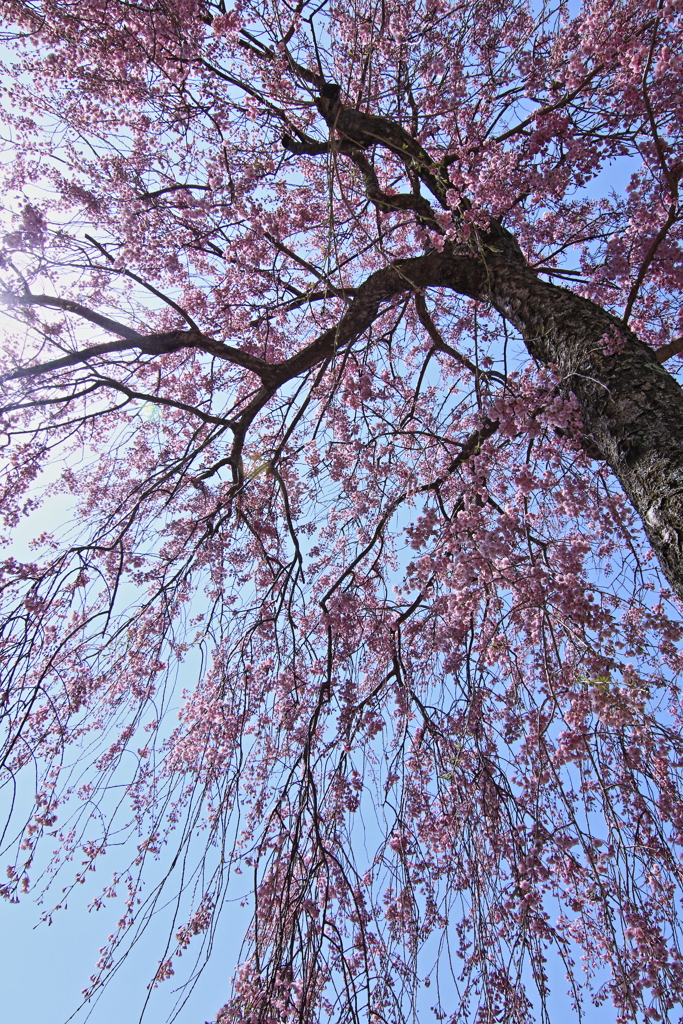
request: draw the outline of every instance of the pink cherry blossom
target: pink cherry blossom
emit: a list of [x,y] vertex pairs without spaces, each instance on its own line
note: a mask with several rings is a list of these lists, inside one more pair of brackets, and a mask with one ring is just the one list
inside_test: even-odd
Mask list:
[[582,6],[505,0],[284,3],[279,0],[168,0],[151,4],[0,0],[5,30],[0,293],[3,311],[0,632],[3,782],[36,779],[35,801],[10,806],[2,896],[36,895],[46,921],[94,876],[101,882],[90,908],[120,907],[83,997],[97,996],[161,903],[175,907],[140,1001],[169,980],[181,986],[213,954],[220,912],[237,903],[251,918],[215,1024],[437,1021],[530,1024],[566,994],[575,1015],[611,999],[616,1022],[679,1020],[683,998],[683,708],[681,704],[683,567],[683,396],[676,377],[683,348],[683,117],[682,0],[585,0]]

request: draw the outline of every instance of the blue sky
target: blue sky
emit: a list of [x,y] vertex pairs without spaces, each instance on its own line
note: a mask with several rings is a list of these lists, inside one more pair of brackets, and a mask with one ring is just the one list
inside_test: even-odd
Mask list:
[[[38,924],[39,910],[28,896],[18,906],[0,902],[0,925],[4,937],[3,955],[0,959],[0,980],[4,1018],[8,1022],[63,1024],[78,1007],[80,990],[85,987],[98,957],[98,951],[118,916],[114,908],[96,913],[87,913],[88,894],[84,887],[66,911],[55,915],[52,925]],[[161,920],[159,926],[151,928],[134,949],[97,1004],[77,1013],[76,1022],[87,1020],[92,1024],[136,1024],[147,996],[147,985],[158,961],[165,934]],[[200,1024],[213,1019],[216,1011],[227,998],[231,973],[239,958],[239,950],[246,922],[246,912],[226,908],[217,937],[214,955],[189,999],[176,1018],[179,1024]],[[177,997],[172,979],[154,992],[145,1017],[148,1024],[163,1024],[173,1012]],[[634,168],[629,161],[603,170],[587,191],[591,195],[599,195],[610,189],[623,190]],[[565,986],[559,977],[552,1008],[558,1024],[569,1016],[563,993]],[[588,1012],[588,1024],[611,1024],[614,1019],[614,1009],[607,1005]],[[47,516],[68,514],[66,503],[60,503],[47,509]],[[0,875],[5,870],[0,862]]]
[[[0,926],[3,936],[3,954],[0,960],[0,987],[4,1021],[26,1024],[63,1024],[77,1008],[81,990],[85,985],[98,957],[98,949],[110,930],[113,914],[107,920],[104,912],[87,914],[83,898],[65,912],[54,916],[54,924],[35,927],[39,912],[29,898],[18,905],[0,904]],[[91,1024],[137,1024],[147,992],[147,984],[156,964],[162,936],[155,929],[137,945],[98,1003],[79,1012],[73,1024],[87,1020]],[[230,976],[237,960],[244,925],[228,912],[219,931],[217,950],[191,997],[176,1019],[179,1024],[200,1024],[213,1019],[217,1010],[227,999]],[[171,1014],[177,999],[172,978],[154,991],[144,1020],[151,1024],[163,1024]]]

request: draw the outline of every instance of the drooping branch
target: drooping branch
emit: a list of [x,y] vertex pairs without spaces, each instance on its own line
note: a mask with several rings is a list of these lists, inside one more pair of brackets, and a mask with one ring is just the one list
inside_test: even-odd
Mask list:
[[7,381],[38,376],[63,368],[78,365],[103,354],[135,350],[152,356],[170,353],[186,348],[194,348],[240,366],[260,376],[270,368],[266,362],[239,349],[225,345],[195,329],[143,334],[71,300],[50,296],[29,294],[18,296],[11,293],[1,293],[0,300],[11,306],[38,306],[64,310],[126,340],[119,342],[108,342],[72,352],[60,358],[32,366],[19,368],[5,375],[3,379]]
[[437,350],[449,355],[473,374],[475,378],[480,377],[496,376],[501,377],[501,375],[482,370],[464,355],[447,343],[441,335],[428,311],[424,295],[418,292],[414,298],[416,312],[421,323],[427,332]]
[[677,202],[671,204],[665,221],[653,239],[644,257],[628,296],[623,316],[624,323],[628,322],[641,287],[659,248],[663,243],[672,227],[680,217]]
[[300,374],[360,337],[377,316],[381,304],[408,290],[443,287],[492,305],[522,333],[530,354],[544,365],[559,372],[561,389],[577,397],[584,429],[612,469],[641,518],[665,575],[679,597],[683,598],[683,438],[679,427],[683,419],[683,389],[661,366],[657,356],[618,319],[593,302],[563,288],[540,279],[528,266],[503,254],[490,253],[486,259],[443,252],[400,261],[373,274],[363,283],[340,323],[276,369],[283,378]]
[[295,252],[289,247],[275,238],[273,235],[265,230],[264,235],[278,251],[287,256],[302,267],[308,271],[321,282],[325,284],[330,291],[339,298],[346,299],[346,294],[345,290],[341,288],[337,288],[329,282],[327,276],[307,260]]
[[485,260],[479,255],[457,255],[446,250],[395,262],[373,273],[356,290],[339,322],[291,357],[273,365],[190,330],[145,336],[66,300],[37,296],[35,304],[67,309],[120,335],[125,331],[130,340],[87,349],[41,365],[15,370],[7,379],[33,376],[86,361],[96,355],[132,348],[154,355],[191,346],[255,372],[263,386],[241,415],[231,462],[236,472],[247,427],[279,387],[354,343],[371,327],[383,304],[403,293],[443,287],[492,305],[522,333],[531,355],[545,365],[559,369],[562,388],[578,398],[583,425],[614,472],[641,517],[665,575],[678,595],[683,598],[683,440],[679,432],[683,416],[683,390],[661,366],[657,355],[617,319],[596,304],[554,284],[542,280],[519,259],[489,251]]
[[19,295],[9,292],[1,292],[0,299],[6,306],[12,308],[18,306],[28,308],[36,306],[57,309],[77,315],[82,319],[94,324],[113,334],[133,342],[138,341],[143,337],[138,331],[88,308],[80,303],[70,300],[52,296],[28,293]]

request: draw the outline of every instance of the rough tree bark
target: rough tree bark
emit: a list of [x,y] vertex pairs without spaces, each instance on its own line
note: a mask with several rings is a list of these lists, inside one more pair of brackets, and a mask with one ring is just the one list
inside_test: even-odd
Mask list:
[[[521,332],[529,352],[538,362],[559,372],[563,392],[576,395],[584,428],[616,476],[642,520],[646,534],[675,593],[683,600],[683,440],[680,427],[683,420],[683,390],[663,367],[652,349],[637,338],[624,322],[595,303],[567,289],[544,281],[528,266],[513,235],[494,220],[486,233],[474,233],[479,254],[463,257],[450,251],[402,262],[396,273],[404,279],[401,288],[445,287],[491,305]],[[337,87],[323,87],[318,106],[332,133],[338,133],[337,147],[361,167],[368,196],[378,208],[413,208],[426,224],[436,224],[434,212],[422,196],[385,196],[358,160],[363,149],[374,143],[382,145],[405,161],[444,209],[448,208],[448,178],[426,152],[401,126],[384,117],[374,117],[342,106]],[[358,316],[365,330],[376,313],[380,301],[390,296],[391,271],[389,267],[366,282],[340,326],[336,341],[347,341],[347,326]],[[286,136],[282,146],[294,152],[321,153],[325,147],[295,144]],[[470,208],[466,196],[460,202],[461,212]],[[373,297],[367,309],[364,291]]]
[[[8,727],[0,762],[13,793],[17,773],[45,766],[25,822],[5,833],[16,836],[0,895],[12,899],[36,886],[33,851],[59,833],[54,869],[83,879],[109,845],[134,845],[131,867],[117,877],[126,908],[91,977],[93,996],[179,880],[171,933],[149,989],[169,978],[192,940],[210,952],[219,913],[250,878],[254,914],[219,1024],[411,1022],[435,999],[438,1020],[528,1022],[563,975],[579,1008],[584,985],[598,1006],[611,994],[621,1021],[668,1020],[683,1000],[683,739],[681,613],[655,563],[683,602],[683,390],[661,362],[683,350],[683,281],[680,3],[586,0],[586,4],[432,0],[322,5],[181,0],[148,5],[4,2],[25,35],[16,45],[16,113],[7,113],[18,169],[5,171],[8,233],[0,238],[0,297],[14,323],[3,351],[0,528],[11,534],[46,493],[74,502],[68,530],[38,537],[28,561],[0,559],[0,712]],[[594,197],[593,182],[616,164],[631,176],[623,190]],[[168,858],[160,887],[143,895],[143,863]]]
[[577,397],[584,429],[612,469],[642,520],[646,534],[674,591],[683,600],[683,391],[675,379],[661,366],[654,352],[618,319],[596,304],[564,288],[543,281],[521,260],[491,253],[479,259],[443,256],[442,261],[432,256],[401,269],[417,287],[451,287],[454,291],[491,304],[522,333],[530,355],[545,366],[558,370],[564,391]]

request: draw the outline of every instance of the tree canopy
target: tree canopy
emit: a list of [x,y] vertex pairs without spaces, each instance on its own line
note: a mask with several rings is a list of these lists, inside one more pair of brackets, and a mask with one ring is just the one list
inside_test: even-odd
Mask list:
[[0,564],[2,773],[9,790],[34,777],[35,802],[12,802],[4,831],[5,897],[42,893],[49,918],[92,870],[102,882],[94,907],[120,900],[121,921],[104,948],[85,998],[97,991],[163,901],[176,905],[168,940],[149,976],[152,987],[220,952],[213,932],[232,892],[248,894],[251,919],[217,1024],[526,1023],[547,1020],[550,994],[566,992],[576,1016],[611,999],[617,1022],[678,1020],[683,999],[682,882],[683,395],[675,375],[683,345],[681,179],[683,175],[683,0],[297,0],[140,0],[4,0],[1,290],[3,312],[0,517],[7,555]]

